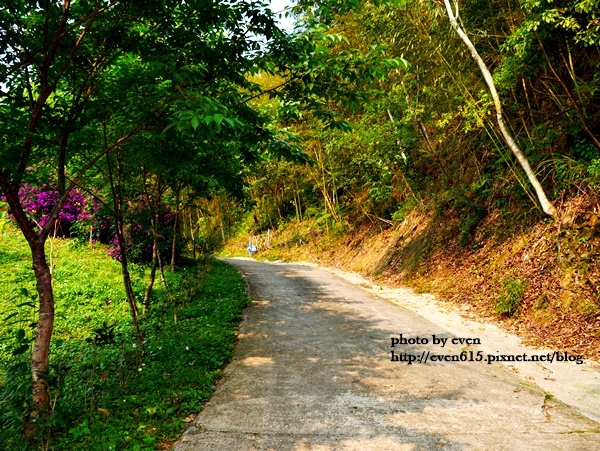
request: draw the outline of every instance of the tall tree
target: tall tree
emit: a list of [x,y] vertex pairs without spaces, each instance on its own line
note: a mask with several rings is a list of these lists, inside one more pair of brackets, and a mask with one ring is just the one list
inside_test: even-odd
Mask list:
[[[282,39],[286,36],[278,31],[270,13],[261,2],[208,2],[191,0],[133,1],[101,0],[32,2],[22,0],[0,6],[0,81],[2,93],[0,100],[0,124],[4,134],[0,149],[0,187],[9,205],[10,210],[30,247],[39,298],[40,313],[32,355],[33,421],[47,410],[49,402],[46,377],[54,318],[54,297],[51,272],[47,263],[44,246],[47,238],[71,189],[82,182],[90,169],[117,148],[121,148],[136,135],[164,127],[165,115],[190,103],[191,114],[179,119],[195,128],[224,120],[225,116],[218,111],[220,102],[211,98],[235,95],[240,87],[252,88],[246,83],[245,73],[258,65],[265,64],[268,47],[261,46],[260,37]],[[18,195],[23,184],[34,180],[27,170],[31,167],[37,167],[58,190],[58,200],[44,227],[38,227],[28,216]],[[109,140],[103,145],[102,125],[108,121],[114,127]],[[119,82],[124,74],[135,83],[124,84]]]

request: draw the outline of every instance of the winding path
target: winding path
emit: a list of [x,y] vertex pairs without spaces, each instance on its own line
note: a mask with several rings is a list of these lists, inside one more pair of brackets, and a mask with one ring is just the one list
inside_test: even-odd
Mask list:
[[[234,359],[226,369],[213,396],[174,449],[178,451],[199,450],[227,451],[256,450],[532,450],[600,450],[600,425],[551,397],[532,384],[524,383],[507,368],[497,363],[473,362],[429,362],[422,364],[390,361],[391,351],[421,355],[428,352],[445,355],[458,354],[463,350],[478,352],[477,346],[451,345],[452,335],[442,328],[407,310],[375,296],[326,271],[307,266],[260,262],[244,259],[230,259],[231,263],[247,278],[252,303],[241,326]],[[429,343],[391,347],[391,339],[400,335],[410,338],[427,338]],[[444,348],[430,343],[432,334],[449,339]]]

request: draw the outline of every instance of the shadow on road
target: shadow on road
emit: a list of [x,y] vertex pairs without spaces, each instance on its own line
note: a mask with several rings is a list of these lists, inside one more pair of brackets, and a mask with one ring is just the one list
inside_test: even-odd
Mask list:
[[[364,292],[348,282],[316,268],[240,260],[230,260],[247,279],[252,303],[241,328],[234,360],[228,367],[213,397],[177,446],[176,450],[207,449],[321,450],[516,449],[599,449],[597,434],[584,432],[598,430],[598,425],[548,397],[537,388],[522,384],[504,367],[476,362],[430,362],[423,364],[391,361],[391,352],[421,356],[425,353],[459,354],[464,350],[478,351],[476,347],[432,344],[432,334],[441,339],[453,337],[442,328],[402,308]],[[419,344],[391,346],[392,339],[400,335],[404,338],[418,339]]]

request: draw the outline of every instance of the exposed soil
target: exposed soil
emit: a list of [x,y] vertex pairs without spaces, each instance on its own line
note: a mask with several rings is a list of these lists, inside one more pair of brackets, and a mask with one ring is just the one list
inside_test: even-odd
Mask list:
[[[468,250],[454,239],[434,251],[410,273],[398,271],[393,264],[384,272],[390,279],[406,283],[422,291],[430,291],[453,303],[468,306],[480,316],[497,321],[504,328],[516,333],[533,345],[556,348],[600,360],[600,308],[598,292],[600,273],[597,263],[600,249],[600,241],[597,236],[599,228],[597,200],[587,196],[581,196],[562,206],[563,218],[558,222],[541,221],[520,233],[504,238],[495,230],[502,222],[497,215],[488,216],[480,226]],[[517,281],[524,287],[515,315],[500,315],[496,310],[499,300],[507,295],[511,281]]]

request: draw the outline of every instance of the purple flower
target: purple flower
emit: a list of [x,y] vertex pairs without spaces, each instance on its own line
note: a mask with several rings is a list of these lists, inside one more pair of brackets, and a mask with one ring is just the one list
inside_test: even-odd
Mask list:
[[[35,224],[44,227],[47,223],[58,201],[58,191],[52,187],[49,183],[43,183],[40,187],[25,183],[19,190],[19,197],[23,208]],[[57,218],[56,227],[57,234],[61,236],[69,236],[71,227],[74,222],[79,220],[83,220],[91,217],[90,211],[86,208],[88,203],[84,195],[76,189],[72,189],[64,201]]]

